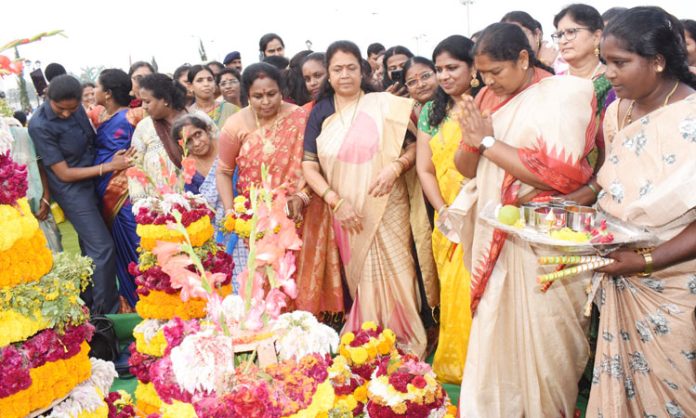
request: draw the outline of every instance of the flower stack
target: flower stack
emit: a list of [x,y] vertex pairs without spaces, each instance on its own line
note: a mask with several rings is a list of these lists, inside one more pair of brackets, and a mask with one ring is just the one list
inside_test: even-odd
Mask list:
[[[159,412],[161,402],[143,364],[149,364],[169,353],[166,334],[180,332],[183,326],[198,330],[198,319],[206,316],[207,293],[192,288],[189,284],[195,274],[196,268],[188,258],[170,257],[171,263],[164,265],[158,255],[163,251],[179,248],[183,242],[189,243],[205,271],[209,272],[215,280],[212,290],[221,296],[230,295],[233,264],[230,255],[225,252],[223,247],[214,242],[212,220],[214,216],[203,197],[187,193],[165,193],[160,196],[143,199],[134,204],[133,209],[137,224],[136,232],[141,238],[138,265],[132,264],[128,267],[135,278],[139,298],[135,309],[144,320],[134,328],[135,343],[131,346],[132,360],[139,382],[136,390],[137,406],[142,413]],[[176,222],[175,213],[183,230],[177,230],[171,227]]]
[[[88,284],[93,270],[90,258],[60,254],[54,258],[47,246],[45,237],[30,209],[25,195],[27,190],[26,167],[15,163],[9,156],[8,144],[0,147],[0,266],[0,414],[3,418],[22,417],[48,410],[70,410],[70,417],[107,417],[108,410],[103,398],[115,375],[113,363],[92,363],[88,356],[93,327],[88,322],[88,312],[78,295]],[[93,370],[97,375],[94,381],[90,380]]]

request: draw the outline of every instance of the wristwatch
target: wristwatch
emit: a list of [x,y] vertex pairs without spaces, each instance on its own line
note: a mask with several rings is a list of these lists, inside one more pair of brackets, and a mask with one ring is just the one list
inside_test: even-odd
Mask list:
[[479,148],[479,154],[483,154],[486,150],[493,146],[496,141],[496,139],[492,136],[485,136],[482,140],[480,145]]

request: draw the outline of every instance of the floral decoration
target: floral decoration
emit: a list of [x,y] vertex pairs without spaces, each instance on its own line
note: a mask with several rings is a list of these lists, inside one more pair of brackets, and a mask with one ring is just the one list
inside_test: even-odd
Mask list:
[[0,265],[3,269],[0,273],[0,287],[5,287],[14,286],[18,284],[32,282],[37,280],[50,271],[53,264],[53,258],[45,237],[41,229],[37,228],[32,236],[28,238],[21,238],[16,241],[12,247],[4,251],[0,251]]
[[25,165],[15,163],[6,151],[5,153],[0,153],[0,204],[9,205],[13,205],[19,199],[25,196],[27,191],[27,169]]

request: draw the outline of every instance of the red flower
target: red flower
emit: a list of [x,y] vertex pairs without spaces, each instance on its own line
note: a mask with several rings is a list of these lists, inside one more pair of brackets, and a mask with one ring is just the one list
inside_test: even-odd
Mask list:
[[416,388],[421,389],[425,388],[427,386],[427,382],[423,376],[421,375],[417,375],[411,380],[411,384],[416,387]]
[[400,372],[394,372],[389,378],[389,382],[394,388],[400,392],[404,393],[408,393],[407,385],[410,383],[411,377],[408,373]]

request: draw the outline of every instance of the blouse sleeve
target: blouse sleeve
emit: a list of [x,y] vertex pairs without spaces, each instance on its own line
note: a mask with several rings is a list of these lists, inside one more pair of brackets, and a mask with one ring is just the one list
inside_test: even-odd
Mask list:
[[422,131],[432,137],[437,133],[437,127],[432,127],[429,122],[430,118],[430,113],[431,115],[433,105],[433,101],[428,101],[424,106],[420,114],[418,122],[418,130]]
[[312,110],[309,117],[305,128],[304,139],[304,150],[303,161],[309,161],[318,162],[318,156],[317,139],[321,133],[323,123],[326,118],[332,115],[335,111],[332,100],[324,99],[316,104]]
[[219,140],[219,162],[218,169],[223,172],[232,175],[236,165],[236,159],[239,153],[242,143],[239,126],[241,116],[238,112],[227,119],[221,130]]

